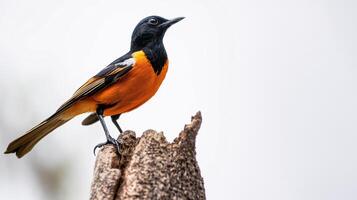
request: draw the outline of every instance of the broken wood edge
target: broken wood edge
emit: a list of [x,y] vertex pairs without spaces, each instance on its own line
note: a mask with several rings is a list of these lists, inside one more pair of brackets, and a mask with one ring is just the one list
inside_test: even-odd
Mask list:
[[[142,136],[137,138],[135,132],[128,130],[118,136],[118,140],[121,144],[120,153],[119,155],[113,145],[106,145],[101,148],[97,155],[94,169],[93,178],[91,186],[90,197],[91,200],[98,199],[116,199],[124,190],[122,186],[125,182],[125,171],[138,144],[148,139],[152,139],[156,140],[164,145],[168,145],[172,149],[178,149],[184,152],[189,152],[188,154],[195,157],[195,145],[196,137],[202,122],[202,117],[201,112],[197,112],[194,116],[191,117],[191,123],[185,125],[183,130],[180,132],[178,137],[174,139],[172,143],[167,142],[163,132],[157,132],[150,129],[144,132]],[[202,199],[205,199],[204,192],[203,179],[200,184],[200,186],[203,191]],[[200,177],[200,171],[196,162],[196,170]]]

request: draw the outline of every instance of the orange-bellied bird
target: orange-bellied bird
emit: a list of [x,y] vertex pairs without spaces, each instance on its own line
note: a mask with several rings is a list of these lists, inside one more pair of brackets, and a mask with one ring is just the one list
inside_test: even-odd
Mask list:
[[119,117],[122,113],[128,112],[138,107],[150,99],[156,93],[165,77],[168,67],[168,61],[166,52],[163,42],[163,38],[167,29],[184,18],[181,17],[170,20],[157,16],[149,16],[140,21],[134,30],[132,34],[130,51],[114,61],[85,83],[74,93],[72,97],[68,100],[50,117],[28,131],[24,135],[10,143],[5,153],[16,153],[17,158],[20,158],[30,151],[42,138],[77,115],[88,112],[92,113],[81,123],[84,125],[89,125],[99,120],[104,130],[107,141],[99,144],[95,146],[94,150],[106,144],[112,144],[116,146],[119,151],[119,143],[113,138],[111,138],[104,120],[104,116],[111,116],[112,121],[121,133],[122,131],[117,121]]

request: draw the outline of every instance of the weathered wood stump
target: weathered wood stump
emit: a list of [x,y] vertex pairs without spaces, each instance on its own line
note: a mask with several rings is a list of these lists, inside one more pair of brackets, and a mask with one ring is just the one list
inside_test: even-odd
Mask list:
[[118,139],[122,144],[119,156],[115,149],[112,145],[105,145],[98,153],[95,165],[93,182],[92,180],[90,199],[92,200],[103,199],[107,200],[130,199],[205,199],[205,192],[203,180],[196,158],[195,143],[196,137],[202,121],[201,113],[199,111],[192,119],[190,124],[186,125],[177,138],[171,143],[168,142],[162,132],[157,132],[153,130],[148,130],[144,132],[142,136],[137,138],[133,131],[125,131]]

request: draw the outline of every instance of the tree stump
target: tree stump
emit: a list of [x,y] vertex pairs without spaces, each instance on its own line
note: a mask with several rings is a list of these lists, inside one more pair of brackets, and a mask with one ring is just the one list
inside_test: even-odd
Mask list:
[[191,120],[190,124],[186,125],[177,138],[171,143],[168,142],[162,132],[157,132],[153,130],[148,130],[144,132],[142,136],[137,138],[133,131],[126,131],[119,136],[118,140],[122,143],[119,155],[113,145],[106,145],[101,148],[97,156],[94,171],[94,176],[91,187],[90,199],[93,200],[146,199],[205,199],[205,192],[203,180],[196,158],[195,144],[196,136],[200,127],[202,119],[200,111]]

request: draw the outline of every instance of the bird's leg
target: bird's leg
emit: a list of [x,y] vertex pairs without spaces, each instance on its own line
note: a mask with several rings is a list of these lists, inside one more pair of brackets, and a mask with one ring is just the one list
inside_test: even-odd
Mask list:
[[96,148],[100,148],[104,145],[109,144],[113,144],[116,148],[119,154],[119,150],[120,146],[118,141],[112,137],[110,135],[105,122],[103,116],[103,109],[99,107],[96,112],[99,119],[104,130],[106,137],[107,141],[103,143],[101,143],[95,146],[93,152],[94,150],[94,155],[95,153]]
[[111,119],[115,126],[116,126],[120,133],[124,133],[123,132],[120,126],[117,121],[119,118],[121,114],[117,114],[119,115],[115,115],[111,116]]

